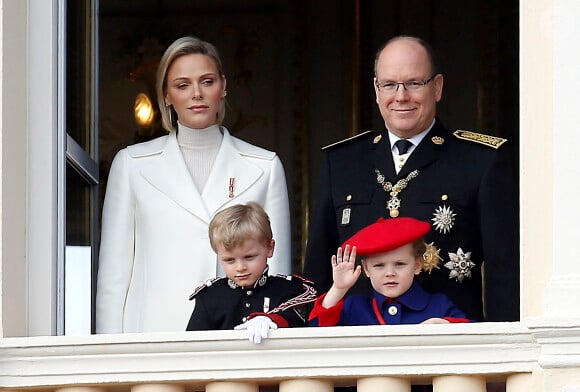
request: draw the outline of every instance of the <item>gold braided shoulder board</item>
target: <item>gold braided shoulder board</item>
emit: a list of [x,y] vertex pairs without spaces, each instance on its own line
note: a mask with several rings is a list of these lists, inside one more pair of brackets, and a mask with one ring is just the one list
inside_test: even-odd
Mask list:
[[453,135],[459,139],[475,142],[481,144],[497,149],[508,140],[503,138],[463,130],[457,130],[453,132]]

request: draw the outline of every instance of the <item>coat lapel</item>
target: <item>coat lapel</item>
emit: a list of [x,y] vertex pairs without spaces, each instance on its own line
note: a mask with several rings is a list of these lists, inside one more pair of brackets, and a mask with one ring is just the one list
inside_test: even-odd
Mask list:
[[378,144],[373,144],[369,153],[372,157],[374,168],[373,166],[373,177],[375,177],[374,169],[378,169],[385,177],[387,180],[392,181],[396,178],[396,174],[391,152],[390,140],[385,130],[381,134],[381,139]]
[[413,152],[399,173],[397,178],[404,178],[412,171],[416,169],[422,170],[421,169],[431,164],[438,159],[441,151],[445,149],[445,143],[439,144],[435,143],[434,140],[444,140],[447,135],[437,120],[432,129],[425,136],[421,142]]
[[[248,161],[237,148],[232,137],[226,129],[222,127],[224,137],[214,164],[202,195],[205,204],[210,215],[212,215],[219,210],[226,204],[236,200],[240,196],[244,194],[263,174],[263,170],[257,166]],[[230,181],[233,181],[233,188],[232,197],[230,197]]]
[[141,169],[141,174],[145,180],[186,210],[206,222],[210,221],[210,215],[206,206],[190,175],[177,142],[176,133],[172,132],[167,139],[167,143],[159,158]]

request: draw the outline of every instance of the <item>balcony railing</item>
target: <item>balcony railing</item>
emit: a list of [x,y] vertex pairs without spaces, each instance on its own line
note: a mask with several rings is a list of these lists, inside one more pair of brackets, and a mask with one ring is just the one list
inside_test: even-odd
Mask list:
[[542,364],[560,366],[569,359],[577,367],[580,356],[580,327],[562,321],[546,328],[525,323],[492,323],[308,328],[275,330],[261,345],[255,345],[247,341],[244,331],[216,331],[140,334],[14,338],[3,338],[0,343],[0,389],[22,390],[27,389],[54,390],[73,388],[130,389],[135,392],[196,390],[213,392],[234,391],[257,391],[258,387],[278,389],[283,392],[306,391],[332,391],[335,386],[358,385],[358,391],[376,391],[388,386],[391,392],[408,391],[411,384],[433,384],[435,391],[485,391],[485,383],[506,383],[508,392],[530,391],[531,373],[541,369]]

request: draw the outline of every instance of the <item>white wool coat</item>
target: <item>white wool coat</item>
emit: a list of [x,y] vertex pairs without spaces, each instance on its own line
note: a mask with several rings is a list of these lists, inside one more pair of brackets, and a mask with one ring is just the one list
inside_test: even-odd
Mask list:
[[[97,283],[96,312],[96,333],[184,331],[194,306],[194,301],[189,301],[188,296],[201,283],[216,276],[217,258],[209,243],[208,226],[211,219],[218,211],[235,204],[254,201],[263,206],[270,218],[276,244],[273,258],[269,260],[270,273],[290,274],[290,220],[287,187],[282,163],[275,153],[250,144],[232,136],[222,127],[223,139],[203,192],[198,191],[187,168],[179,148],[175,132],[151,141],[130,146],[118,152],[113,161],[109,176],[102,216],[102,230]],[[234,179],[233,198],[229,191],[230,178]]]

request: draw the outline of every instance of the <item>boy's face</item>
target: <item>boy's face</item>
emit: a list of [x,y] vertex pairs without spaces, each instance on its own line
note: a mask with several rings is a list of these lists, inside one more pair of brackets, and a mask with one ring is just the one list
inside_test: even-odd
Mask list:
[[267,246],[253,238],[249,238],[242,244],[228,251],[224,248],[222,244],[217,244],[217,255],[228,278],[235,282],[238,286],[246,287],[253,286],[256,281],[261,277],[267,264],[267,259],[272,257],[274,249],[274,239]]
[[415,275],[418,275],[421,271],[421,263],[419,257],[414,256],[412,244],[408,244],[388,252],[370,256],[364,259],[362,264],[366,275],[370,278],[372,286],[376,291],[385,296],[391,298],[397,298],[406,292],[411,286]]

